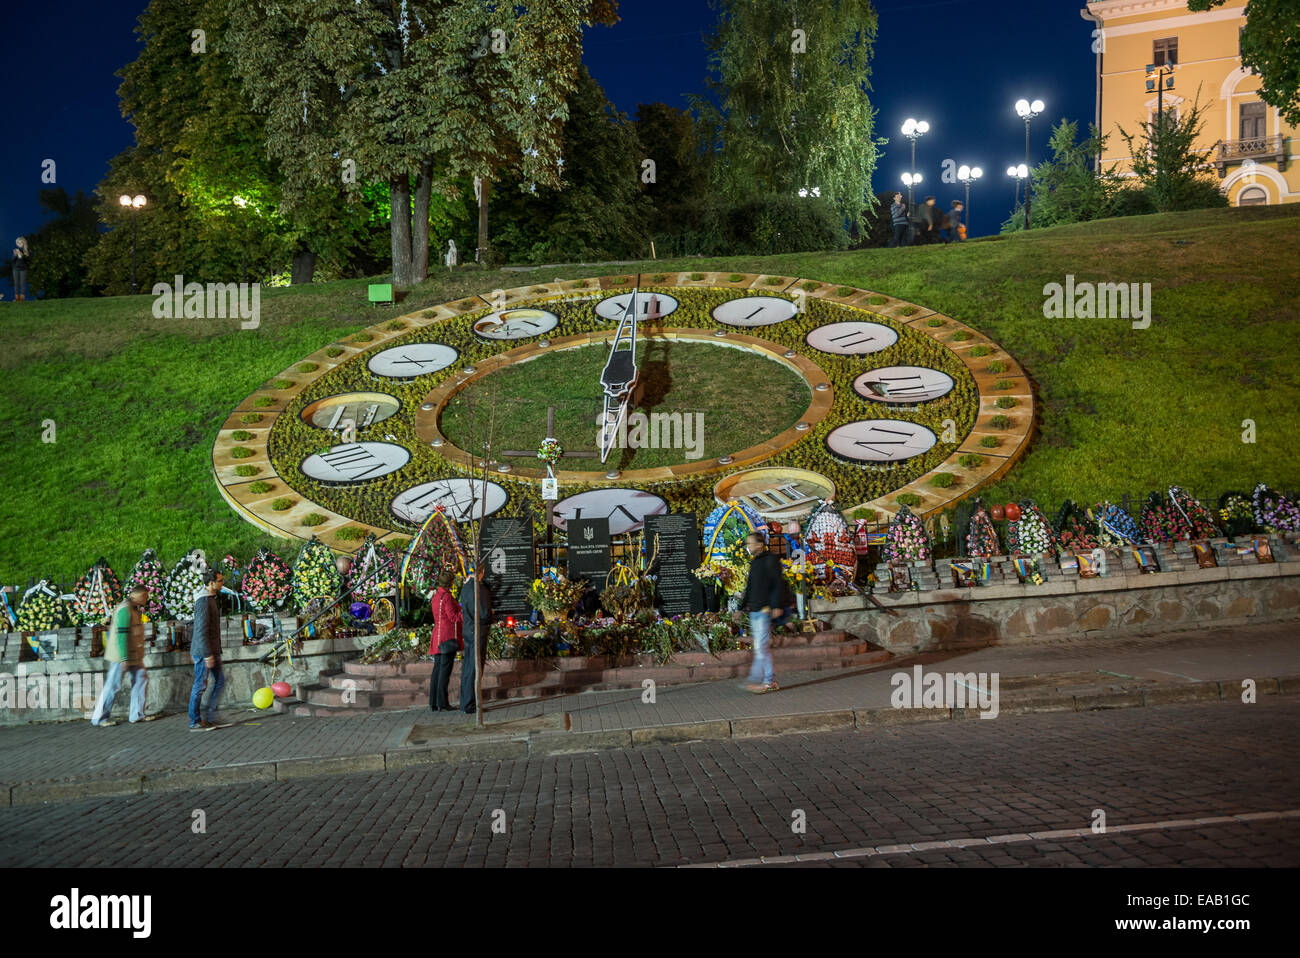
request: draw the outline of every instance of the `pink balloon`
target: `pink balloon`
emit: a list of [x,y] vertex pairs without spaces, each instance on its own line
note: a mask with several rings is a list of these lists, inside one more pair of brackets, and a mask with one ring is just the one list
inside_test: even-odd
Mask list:
[[292,692],[290,684],[285,682],[277,682],[270,686],[275,696],[281,698],[290,696]]

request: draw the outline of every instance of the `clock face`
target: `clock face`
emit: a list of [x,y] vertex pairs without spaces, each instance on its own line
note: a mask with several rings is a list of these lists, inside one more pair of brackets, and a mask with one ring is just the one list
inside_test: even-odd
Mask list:
[[329,483],[356,483],[378,478],[401,469],[410,459],[411,453],[403,446],[384,442],[362,442],[334,446],[325,453],[312,455],[303,460],[300,467],[302,472],[310,478]]
[[594,489],[569,497],[557,503],[553,513],[553,525],[564,531],[570,519],[609,518],[610,534],[616,535],[641,529],[648,515],[660,515],[668,513],[668,504],[662,497],[646,492],[629,488]]
[[[648,515],[707,511],[712,500],[741,503],[769,521],[798,520],[823,499],[852,495],[836,508],[893,508],[897,492],[918,482],[918,466],[952,469],[992,397],[985,386],[989,338],[952,317],[908,323],[854,304],[886,301],[910,316],[935,314],[879,293],[797,278],[766,286],[762,276],[710,273],[664,275],[651,292],[637,291],[638,317],[668,344],[705,342],[728,347],[700,366],[686,350],[664,349],[663,369],[648,369],[642,405],[628,408],[629,447],[616,462],[600,463],[597,447],[602,393],[599,371],[633,294],[626,275],[519,286],[493,302],[477,296],[406,316],[400,333],[390,316],[371,327],[370,349],[338,350],[322,339],[319,350],[283,371],[289,387],[271,377],[230,413],[212,446],[212,468],[227,502],[250,521],[307,540],[314,534],[333,549],[353,549],[349,522],[410,536],[440,506],[453,522],[551,508],[554,527],[567,532],[569,519],[607,518],[615,535],[641,530]],[[456,419],[461,393],[475,377],[462,372],[481,360],[485,375],[505,368],[529,389],[504,399],[492,448],[494,472],[471,476],[463,467],[474,439]],[[998,430],[1000,449],[963,470],[958,488],[923,485],[927,512],[970,494],[1024,454],[1035,417],[1032,394],[1020,393]],[[654,415],[673,417],[673,404],[706,410],[708,450],[642,456],[632,441],[633,410],[646,413],[649,437],[659,432]],[[767,356],[798,375],[808,389],[787,401],[769,433],[730,427],[731,422],[749,423],[758,404],[779,402],[761,374],[742,381],[737,353]],[[536,359],[541,336],[556,348],[540,353],[593,348],[591,370],[562,383]],[[553,426],[569,454],[555,465],[552,483],[536,456],[549,404],[566,411]],[[254,491],[276,478],[300,505],[276,512],[284,495]],[[1007,361],[1007,378],[1023,381],[1023,371]],[[745,436],[749,447],[732,446],[732,436]]]
[[864,398],[873,401],[902,405],[922,403],[942,397],[954,388],[954,380],[945,373],[927,367],[909,366],[892,366],[869,371],[858,376],[853,383],[854,391]]
[[508,498],[506,490],[497,483],[465,478],[450,478],[421,483],[405,490],[393,499],[389,509],[395,517],[415,525],[423,523],[437,506],[441,505],[450,519],[457,522],[463,522],[492,515],[505,505]]
[[332,431],[345,429],[349,422],[358,430],[382,421],[397,413],[400,408],[400,401],[391,395],[380,393],[347,393],[319,400],[306,406],[301,413],[303,421],[318,428]]
[[893,345],[898,339],[898,333],[889,327],[873,322],[841,322],[820,327],[808,333],[806,340],[809,345],[825,353],[837,355],[860,355],[874,353]]
[[446,368],[456,361],[458,354],[452,347],[436,343],[414,343],[383,350],[370,358],[367,365],[371,373],[378,376],[396,379],[410,379],[437,372]]
[[924,453],[936,444],[937,438],[931,430],[918,424],[896,420],[865,420],[849,423],[834,430],[826,437],[826,445],[831,452],[842,459],[863,463],[886,463],[903,461]]
[[721,304],[712,311],[712,315],[721,324],[736,327],[759,327],[773,325],[786,321],[797,314],[796,304],[790,300],[774,297],[758,296],[740,298]]
[[[638,308],[638,321],[653,321],[667,316],[678,308],[678,301],[674,297],[661,293],[651,293],[637,292]],[[624,293],[602,299],[595,307],[596,316],[611,321],[622,321],[632,297],[633,293]]]
[[558,316],[546,310],[527,308],[512,308],[492,314],[474,323],[474,332],[482,338],[494,340],[516,340],[542,335],[554,329],[558,323]]

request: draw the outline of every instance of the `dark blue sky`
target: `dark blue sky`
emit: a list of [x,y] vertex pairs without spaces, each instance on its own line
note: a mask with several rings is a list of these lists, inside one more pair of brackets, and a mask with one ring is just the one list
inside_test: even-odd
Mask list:
[[[897,186],[908,165],[907,141],[897,131],[908,115],[931,122],[931,132],[918,142],[917,167],[925,176],[924,192],[933,192],[946,208],[962,187],[939,183],[944,158],[982,166],[986,176],[972,191],[973,234],[994,233],[1011,208],[1013,188],[1005,167],[1023,159],[1023,125],[1012,108],[1018,97],[1045,99],[1049,109],[1033,128],[1034,158],[1041,158],[1051,123],[1063,116],[1085,123],[1093,118],[1094,63],[1090,25],[1078,16],[1083,0],[1014,0],[994,5],[985,0],[877,0],[880,22],[873,61],[872,101],[878,112],[878,134],[891,138],[873,184],[877,191]],[[145,0],[5,0],[4,27],[0,34],[0,78],[6,91],[0,153],[0,250],[6,257],[17,234],[36,230],[43,221],[37,200],[43,159],[56,160],[58,185],[91,192],[107,170],[108,160],[131,143],[131,128],[118,111],[115,71],[138,55],[134,27]],[[615,105],[631,115],[642,101],[686,107],[688,93],[704,92],[706,64],[703,36],[714,20],[707,0],[622,0],[620,24],[588,32],[584,60]],[[22,109],[14,106],[14,89],[24,89]]]

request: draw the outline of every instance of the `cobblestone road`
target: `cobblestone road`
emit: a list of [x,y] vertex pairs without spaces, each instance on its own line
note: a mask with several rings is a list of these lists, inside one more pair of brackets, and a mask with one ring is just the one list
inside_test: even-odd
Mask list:
[[[1251,706],[1197,705],[1075,713],[1049,713],[834,733],[606,751],[546,758],[456,765],[0,809],[0,864],[49,866],[314,865],[460,866],[683,865],[885,847],[889,852],[839,862],[875,866],[998,864],[1061,865],[1300,865],[1300,816],[1180,828],[1160,823],[1300,809],[1300,701],[1271,695]],[[1139,831],[1051,840],[1028,839],[1033,831],[1089,828],[1095,809],[1105,810],[1107,826],[1148,823]],[[1002,844],[908,850],[891,846],[1020,835]],[[206,831],[194,831],[199,813]]]

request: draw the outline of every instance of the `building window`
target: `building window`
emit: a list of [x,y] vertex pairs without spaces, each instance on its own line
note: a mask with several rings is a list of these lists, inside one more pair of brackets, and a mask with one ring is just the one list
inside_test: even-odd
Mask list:
[[1241,191],[1238,198],[1238,206],[1248,206],[1267,205],[1268,201],[1266,191],[1260,187],[1252,186]]
[[1178,37],[1155,39],[1153,46],[1153,64],[1158,67],[1167,64],[1174,65],[1178,64]]
[[1240,108],[1239,140],[1261,139],[1266,135],[1266,108],[1263,102],[1243,103]]

